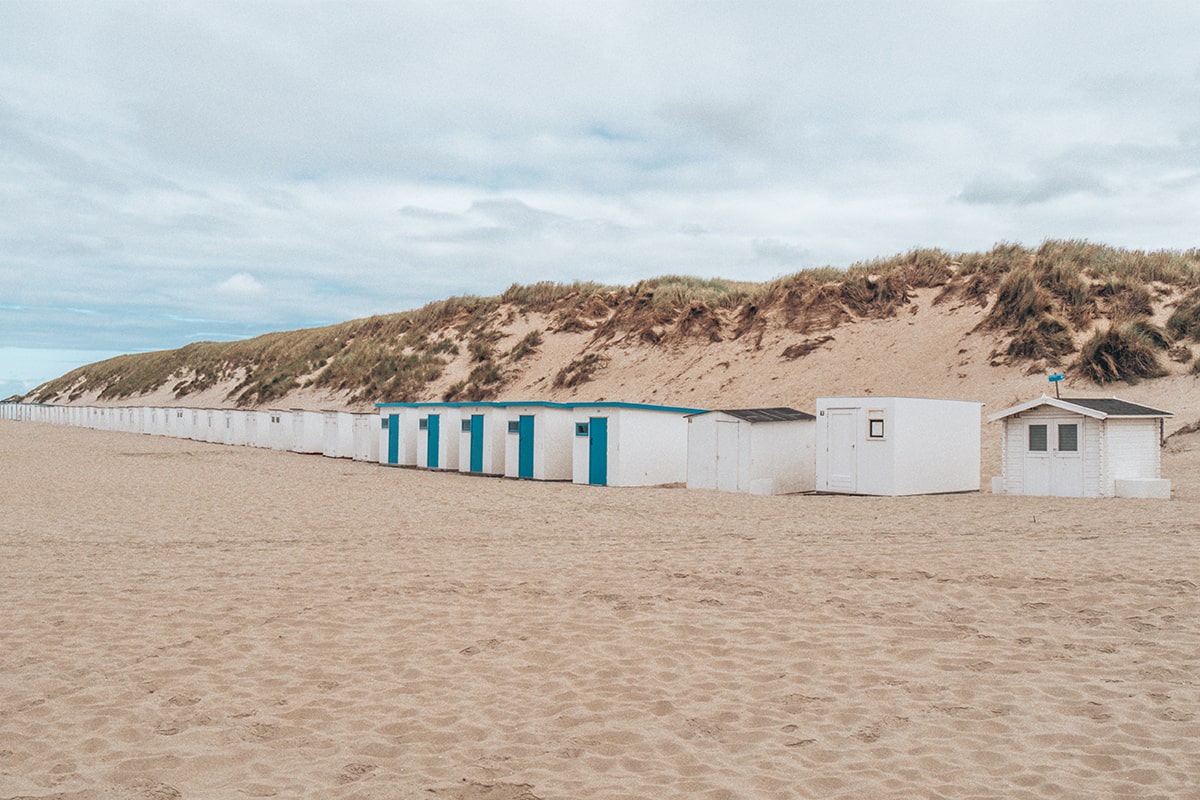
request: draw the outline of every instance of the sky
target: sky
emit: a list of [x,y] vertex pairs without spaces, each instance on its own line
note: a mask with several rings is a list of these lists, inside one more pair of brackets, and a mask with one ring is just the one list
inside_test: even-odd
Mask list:
[[622,285],[667,273],[764,281],[814,266],[845,266],[926,246],[958,252],[1072,237],[1137,249],[1189,249],[1200,245],[1200,4],[1193,2],[862,2],[450,1],[332,2],[147,2],[0,0],[0,399],[81,365],[120,353],[176,348],[198,340],[221,341],[408,309],[454,294],[496,295],[514,282],[589,280]]

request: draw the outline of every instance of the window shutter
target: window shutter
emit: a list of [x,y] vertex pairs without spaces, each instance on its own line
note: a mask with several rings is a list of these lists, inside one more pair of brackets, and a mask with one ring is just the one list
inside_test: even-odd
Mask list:
[[1047,452],[1047,425],[1043,424],[1036,425],[1029,425],[1028,430],[1028,448],[1030,452]]
[[1060,424],[1057,429],[1058,431],[1058,450],[1061,452],[1078,452],[1078,424]]

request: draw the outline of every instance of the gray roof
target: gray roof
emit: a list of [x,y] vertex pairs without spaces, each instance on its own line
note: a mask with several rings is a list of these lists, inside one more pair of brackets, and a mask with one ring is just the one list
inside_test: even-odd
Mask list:
[[720,412],[751,423],[808,420],[815,420],[814,416],[805,412],[786,407],[775,407],[771,408],[739,409],[720,409]]
[[1162,411],[1115,398],[1061,398],[1063,402],[1069,403],[1094,410],[1110,416],[1146,416],[1151,417],[1172,416],[1171,412]]

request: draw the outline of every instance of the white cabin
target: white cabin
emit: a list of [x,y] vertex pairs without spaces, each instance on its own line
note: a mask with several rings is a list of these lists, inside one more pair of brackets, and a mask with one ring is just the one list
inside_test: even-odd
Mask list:
[[271,449],[287,451],[291,451],[294,429],[291,410],[271,409],[269,413],[269,439]]
[[455,406],[448,404],[424,404],[418,407],[416,446],[417,444],[417,466],[427,469],[457,471],[459,467],[460,416]]
[[1170,481],[1160,477],[1164,419],[1173,414],[1115,398],[1054,398],[1043,396],[989,416],[989,422],[1002,421],[1002,476],[993,480],[993,494],[1076,497],[1140,497],[1170,499]]
[[380,416],[376,414],[358,413],[352,415],[353,460],[379,463],[379,452],[380,438],[379,434]]
[[499,476],[505,473],[505,456],[507,412],[502,405],[494,403],[464,404],[459,406],[460,424],[458,470],[464,473]]
[[574,428],[572,470],[573,482],[579,484],[618,486],[651,486],[683,483],[687,480],[688,460],[688,415],[698,413],[698,409],[616,402],[572,403]]
[[322,412],[299,409],[292,409],[292,420],[293,430],[291,446],[291,450],[298,453],[315,454],[320,454],[324,452],[324,437],[325,433],[324,418]]
[[379,463],[390,466],[417,466],[418,412],[418,405],[409,403],[386,403],[375,405],[379,410],[378,447]]
[[980,439],[982,403],[940,399],[867,396],[816,398],[816,488],[818,492],[889,496],[979,491],[980,482]]
[[326,457],[341,458],[354,458],[354,416],[348,412],[332,411],[324,411],[323,416],[324,433],[323,438],[323,453]]
[[507,403],[505,456],[504,476],[508,477],[552,481],[572,481],[573,464],[574,413],[571,406],[547,402]]
[[816,485],[815,458],[816,416],[790,408],[721,409],[688,416],[688,455],[687,488],[771,495],[814,491]]

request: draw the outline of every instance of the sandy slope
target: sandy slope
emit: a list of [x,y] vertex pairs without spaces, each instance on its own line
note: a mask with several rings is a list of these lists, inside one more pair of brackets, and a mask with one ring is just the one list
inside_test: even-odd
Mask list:
[[754,497],[666,489],[622,490],[463,477],[143,436],[0,421],[0,467],[4,468],[0,551],[0,797],[634,798],[1195,797],[1200,773],[1200,648],[1199,441],[1177,440],[1164,457],[1177,494],[1172,501],[1038,499],[973,495],[916,498]]

